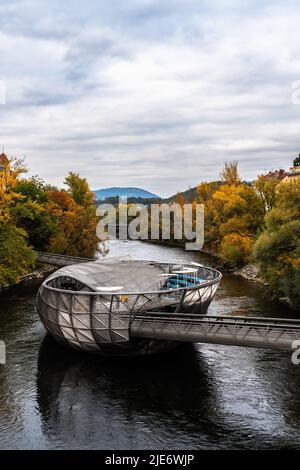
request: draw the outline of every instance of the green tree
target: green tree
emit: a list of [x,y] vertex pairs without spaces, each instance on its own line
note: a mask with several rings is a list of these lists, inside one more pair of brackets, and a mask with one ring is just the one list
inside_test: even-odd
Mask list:
[[293,161],[293,166],[296,167],[300,166],[300,153]]
[[92,192],[86,179],[80,177],[77,173],[70,172],[64,182],[68,188],[68,192],[78,206],[77,213],[77,229],[76,238],[74,242],[78,252],[82,256],[93,257],[98,250],[99,240],[96,234],[96,229],[98,220],[97,219],[94,193]]
[[90,190],[89,185],[86,179],[80,177],[77,173],[70,172],[68,176],[65,179],[64,184],[66,184],[68,188],[68,192],[72,197],[77,204],[83,207],[88,208],[94,208],[94,193]]
[[46,191],[49,189],[45,182],[36,176],[26,179],[22,179],[17,181],[14,188],[15,192],[20,194],[24,196],[28,200],[36,201],[41,204],[45,204],[47,202],[47,198]]
[[47,199],[47,187],[44,182],[36,177],[33,177],[29,179],[23,179],[18,182],[14,188],[15,192],[21,195],[22,199],[16,201],[11,210],[12,218],[17,226],[25,230],[28,235],[28,242],[38,251],[44,251],[48,244],[50,238],[54,233],[57,227],[55,222],[48,212],[46,207]]
[[12,284],[18,282],[21,276],[24,275],[34,268],[35,254],[32,249],[28,244],[26,238],[26,232],[10,223],[0,223],[0,285]]
[[269,211],[274,207],[276,198],[276,189],[278,184],[280,180],[275,178],[271,178],[267,179],[265,175],[261,175],[256,178],[254,185],[258,192],[260,196],[263,203],[263,207],[265,213]]
[[279,187],[275,207],[266,215],[265,220],[266,228],[256,242],[254,248],[254,256],[260,267],[261,277],[266,280],[270,287],[275,290],[279,291],[290,298],[291,302],[296,306],[300,306],[300,183],[296,183],[292,185],[283,185]]

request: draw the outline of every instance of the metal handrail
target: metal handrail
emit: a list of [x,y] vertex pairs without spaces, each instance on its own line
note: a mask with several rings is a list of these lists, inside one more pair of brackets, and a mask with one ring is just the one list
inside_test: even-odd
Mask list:
[[[126,296],[143,294],[147,295],[156,294],[173,294],[179,292],[183,293],[186,292],[191,292],[200,288],[204,288],[211,285],[221,282],[222,275],[219,271],[214,268],[204,266],[199,269],[204,269],[217,276],[213,279],[201,281],[201,283],[196,284],[193,286],[185,286],[176,288],[159,290],[151,291],[136,291],[134,292],[122,291],[122,295]],[[78,296],[84,295],[89,296],[101,295],[98,290],[88,291],[79,291],[67,290],[54,287],[48,284],[53,278],[44,280],[43,286],[48,289],[59,293],[72,294]],[[133,260],[133,262],[149,263],[154,264],[161,266],[178,266],[179,263],[164,263],[151,261],[141,260]],[[102,294],[106,296],[113,295],[120,295],[120,291],[116,292],[112,292],[108,294]]]
[[216,321],[224,323],[228,321],[231,323],[237,323],[236,319],[237,320],[246,323],[252,323],[256,322],[260,324],[268,323],[276,324],[276,323],[284,325],[285,324],[298,324],[300,328],[300,319],[294,319],[275,317],[261,317],[251,316],[247,317],[243,316],[208,315],[188,313],[182,312],[164,312],[150,311],[146,311],[140,314],[144,318],[165,318],[170,317],[173,319],[179,318],[188,319],[193,319],[201,321]]
[[76,260],[87,261],[87,262],[91,261],[95,261],[98,259],[96,258],[89,258],[74,256],[59,254],[55,253],[43,252],[37,251],[36,254],[40,256],[46,256],[56,258],[60,258],[72,260]]

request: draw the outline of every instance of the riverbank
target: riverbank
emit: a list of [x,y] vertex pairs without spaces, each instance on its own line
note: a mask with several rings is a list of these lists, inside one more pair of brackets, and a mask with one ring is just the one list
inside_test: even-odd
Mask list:
[[58,268],[48,265],[41,265],[38,267],[32,272],[20,277],[20,278],[19,282],[12,284],[1,286],[0,287],[0,294],[3,292],[20,285],[23,285],[32,280],[37,279],[42,279],[44,278],[52,272]]
[[[183,241],[168,240],[164,241],[160,240],[142,239],[144,240],[140,240],[140,241],[153,244],[163,245],[171,247],[176,247],[180,248],[185,249],[185,243],[187,242]],[[223,265],[221,258],[215,253],[207,250],[202,249],[200,252],[213,258],[217,261],[220,268],[225,266]]]

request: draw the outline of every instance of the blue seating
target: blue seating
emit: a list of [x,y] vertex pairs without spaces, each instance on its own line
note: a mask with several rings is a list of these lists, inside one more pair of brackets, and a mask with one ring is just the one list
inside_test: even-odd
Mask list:
[[177,273],[172,277],[168,278],[168,280],[166,284],[162,289],[162,290],[169,289],[174,289],[182,287],[193,287],[198,284],[204,281],[204,279],[196,277],[195,279],[194,275],[187,274],[181,273],[183,274]]
[[199,283],[203,281],[203,279],[199,278],[187,277],[183,277],[185,278],[170,278],[168,281],[168,286],[175,287],[181,286],[186,287],[184,286],[192,287]]

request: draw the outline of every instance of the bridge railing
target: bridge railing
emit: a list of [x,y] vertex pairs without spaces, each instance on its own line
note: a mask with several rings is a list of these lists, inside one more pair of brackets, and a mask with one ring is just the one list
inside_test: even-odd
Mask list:
[[36,258],[38,262],[46,264],[50,264],[54,266],[59,266],[59,267],[80,263],[87,262],[96,261],[96,258],[88,258],[73,256],[63,255],[54,253],[40,252],[36,252],[37,256],[37,258]]
[[142,337],[154,339],[206,343],[264,348],[269,349],[291,350],[293,341],[300,340],[300,321],[296,320],[276,318],[270,319],[255,317],[227,317],[183,315],[179,313],[169,314],[154,312],[147,312],[147,314],[137,314],[131,326],[131,335],[138,337]]

